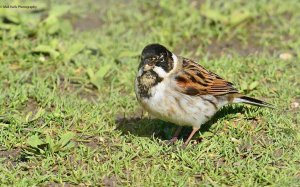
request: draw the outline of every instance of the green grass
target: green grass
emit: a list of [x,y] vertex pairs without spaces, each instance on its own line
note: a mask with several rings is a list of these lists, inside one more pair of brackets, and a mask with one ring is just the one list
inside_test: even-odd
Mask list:
[[[188,1],[184,0],[170,1],[162,0],[158,2],[120,1],[72,0],[64,1],[52,0],[45,3],[41,1],[17,1],[10,3],[36,5],[37,9],[0,9],[0,184],[4,186],[66,185],[101,186],[291,186],[300,186],[300,121],[299,108],[295,105],[300,102],[300,21],[299,0],[247,1],[239,0],[229,1]],[[200,132],[195,135],[191,144],[185,149],[181,148],[183,139],[170,147],[163,142],[171,137],[177,126],[155,119],[149,118],[148,114],[142,112],[135,98],[133,84],[139,61],[138,57],[144,46],[155,42],[163,44],[179,55],[194,59],[210,70],[233,82],[244,93],[267,101],[275,105],[277,109],[258,108],[250,106],[234,105],[223,108],[210,123],[204,125]],[[292,54],[291,58],[286,60],[278,57],[284,53]],[[191,129],[187,128],[181,137],[185,139]]]

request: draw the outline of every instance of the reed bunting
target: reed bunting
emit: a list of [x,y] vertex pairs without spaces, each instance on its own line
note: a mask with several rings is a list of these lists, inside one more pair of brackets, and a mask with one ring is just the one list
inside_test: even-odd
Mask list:
[[135,82],[135,91],[137,99],[144,109],[156,117],[163,120],[171,122],[180,126],[176,131],[171,141],[175,142],[183,126],[190,126],[194,127],[184,144],[186,146],[196,132],[200,129],[201,125],[211,119],[219,109],[225,105],[233,103],[245,103],[259,106],[272,107],[272,105],[263,101],[254,98],[248,97],[238,92],[231,82],[225,80],[218,75],[209,71],[200,65],[193,61],[183,57],[177,56],[171,52],[165,47],[159,44],[150,44],[143,49],[137,75]]

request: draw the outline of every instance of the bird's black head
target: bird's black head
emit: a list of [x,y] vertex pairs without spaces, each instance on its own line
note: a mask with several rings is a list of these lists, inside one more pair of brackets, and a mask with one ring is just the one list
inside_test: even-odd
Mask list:
[[158,67],[162,68],[166,73],[172,70],[173,68],[173,61],[172,54],[167,48],[162,45],[158,44],[149,44],[151,45],[147,45],[143,50],[141,56],[141,61],[139,66],[139,70],[142,67],[144,71],[152,70],[155,66]]

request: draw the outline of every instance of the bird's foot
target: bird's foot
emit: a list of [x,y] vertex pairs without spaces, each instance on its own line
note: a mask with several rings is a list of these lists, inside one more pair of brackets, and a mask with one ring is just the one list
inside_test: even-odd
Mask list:
[[176,143],[175,142],[179,139],[177,137],[173,137],[172,139],[166,141],[167,146],[168,145],[172,145]]

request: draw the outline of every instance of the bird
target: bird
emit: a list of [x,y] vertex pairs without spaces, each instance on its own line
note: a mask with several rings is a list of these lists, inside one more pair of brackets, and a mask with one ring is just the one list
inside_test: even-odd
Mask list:
[[265,107],[274,108],[273,105],[261,100],[244,95],[237,90],[232,83],[222,78],[218,75],[208,70],[194,61],[187,58],[175,55],[164,46],[157,43],[146,45],[141,53],[139,66],[135,81],[135,91],[136,97],[142,108],[152,115],[164,121],[170,122],[179,126],[175,132],[174,136],[170,141],[174,143],[178,138],[183,126],[191,126],[193,130],[185,141],[183,146],[187,146],[194,135],[200,128],[205,123],[211,119],[223,106],[234,103],[243,103]]

